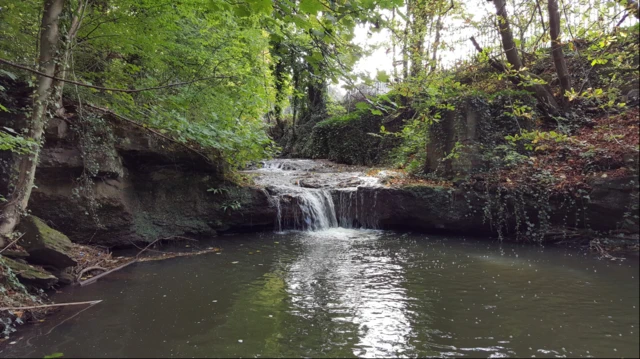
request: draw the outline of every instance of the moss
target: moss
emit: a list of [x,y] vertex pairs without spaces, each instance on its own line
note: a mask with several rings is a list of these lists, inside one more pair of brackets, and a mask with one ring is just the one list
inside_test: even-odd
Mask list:
[[29,216],[21,220],[20,226],[20,230],[25,232],[23,239],[21,240],[19,244],[29,251],[33,249],[40,249],[45,247],[56,250],[60,252],[65,253],[71,250],[72,243],[66,235],[50,227],[37,217],[33,216]]
[[391,148],[395,146],[395,142],[377,135],[380,131],[380,127],[382,123],[382,117],[373,115],[365,111],[356,111],[347,115],[333,117],[317,124],[312,130],[311,135],[305,144],[302,155],[311,158],[324,158],[341,163],[349,164],[370,165],[379,164],[386,160],[386,155]]
[[3,264],[7,267],[21,280],[41,287],[48,288],[58,282],[57,278],[50,273],[40,268],[21,263],[5,257],[2,257]]

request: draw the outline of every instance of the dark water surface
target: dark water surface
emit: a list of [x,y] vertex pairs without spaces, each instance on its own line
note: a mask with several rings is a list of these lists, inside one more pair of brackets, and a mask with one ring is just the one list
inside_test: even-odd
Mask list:
[[639,293],[637,257],[618,263],[600,261],[575,250],[512,245],[430,236],[335,228],[318,232],[264,233],[223,237],[211,242],[222,249],[221,253],[136,264],[86,288],[70,288],[53,298],[57,302],[101,299],[105,301],[76,315],[80,309],[69,308],[39,324],[24,328],[0,356],[39,356],[60,352],[67,357],[172,357],[354,357],[399,356],[550,357],[639,357]]

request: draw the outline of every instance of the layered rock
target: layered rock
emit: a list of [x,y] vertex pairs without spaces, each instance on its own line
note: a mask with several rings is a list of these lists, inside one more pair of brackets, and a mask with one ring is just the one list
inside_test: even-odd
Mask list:
[[[83,152],[86,141],[70,130],[66,121],[56,120],[47,128],[47,141],[41,155],[34,189],[29,204],[30,210],[52,227],[66,234],[73,242],[111,247],[118,246],[129,246],[137,242],[146,242],[175,236],[210,237],[221,231],[272,228],[275,215],[274,209],[269,207],[268,199],[263,190],[256,187],[239,187],[224,181],[224,166],[194,151],[138,127],[109,120],[104,134],[99,133],[98,148]],[[208,190],[212,188],[225,188],[220,194]]]
[[4,265],[8,267],[11,271],[20,281],[22,283],[28,286],[47,289],[58,283],[58,278],[41,268],[30,265],[22,261],[14,260],[7,257],[0,257],[0,259]]
[[53,229],[48,226],[40,219],[34,216],[27,216],[21,220],[17,230],[22,233],[21,238],[18,243],[28,254],[28,261],[31,263],[49,266],[61,270],[76,265],[76,263],[68,254],[72,249],[72,243],[67,236],[58,231]]

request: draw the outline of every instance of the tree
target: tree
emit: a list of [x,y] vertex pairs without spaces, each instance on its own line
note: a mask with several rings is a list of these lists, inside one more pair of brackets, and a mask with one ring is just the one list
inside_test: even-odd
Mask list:
[[[507,12],[505,0],[492,0],[496,9],[498,28],[500,33],[503,50],[513,73],[509,76],[516,85],[523,85],[524,88],[534,93],[541,107],[548,113],[552,115],[557,115],[558,105],[548,85],[544,85],[534,76],[528,73],[520,73],[522,66],[522,62],[515,43],[511,29]],[[499,69],[504,69],[503,65],[494,65]]]
[[62,43],[63,51],[59,61],[57,61],[55,73],[60,80],[54,80],[52,85],[54,90],[52,105],[55,106],[55,111],[58,115],[62,115],[64,111],[63,103],[62,103],[65,80],[67,76],[72,49],[75,44],[76,38],[87,9],[91,0],[78,0],[75,9],[70,9],[71,15],[71,23]]
[[[91,1],[46,0],[39,14],[21,3],[3,8],[2,17],[12,21],[0,24],[0,35],[20,34],[21,44],[0,44],[1,63],[18,68],[30,77],[37,73],[37,86],[30,114],[23,126],[27,131],[21,135],[38,144],[27,155],[15,151],[10,190],[0,216],[0,236],[5,240],[12,232],[26,210],[33,185],[45,126],[49,117],[63,115],[62,98],[70,93],[77,107],[71,106],[72,113],[66,114],[77,124],[90,122],[101,114],[89,114],[83,104],[104,108],[166,134],[179,142],[196,144],[223,168],[241,166],[248,161],[268,157],[273,149],[261,118],[274,99],[269,71],[268,40],[258,22],[258,15],[238,16],[225,0],[187,0],[180,3],[130,0]],[[27,26],[30,20],[41,22],[38,42],[39,54],[37,69],[21,65],[33,57],[24,55],[33,47],[36,31]],[[82,153],[85,161],[96,153]],[[76,86],[63,86],[71,80]],[[3,131],[2,142],[8,136]]]
[[560,38],[560,13],[559,15],[557,0],[548,0],[549,24],[552,47],[552,55],[557,74],[561,85],[562,95],[565,99],[564,104],[568,106],[568,102],[566,99],[567,93],[571,92],[571,84],[569,75],[563,52],[561,39]]
[[617,0],[617,2],[624,6],[627,10],[629,12],[633,14],[636,18],[640,19],[640,6],[637,1],[633,0]]
[[493,0],[496,11],[498,27],[502,42],[503,49],[508,62],[515,71],[520,70],[522,64],[513,36],[507,13],[506,4],[506,0]]
[[441,33],[443,26],[443,18],[449,11],[453,9],[455,5],[453,0],[452,0],[450,6],[446,10],[442,11],[443,4],[441,3],[438,4],[438,13],[436,23],[436,30],[435,37],[433,45],[431,61],[430,68],[430,72],[435,71],[437,65],[438,57],[437,59],[438,50],[441,44]]
[[0,247],[4,247],[4,240],[10,236],[18,223],[22,214],[26,209],[34,183],[36,170],[40,152],[40,144],[43,140],[43,133],[47,120],[47,109],[53,82],[52,78],[55,73],[58,47],[59,43],[59,22],[64,6],[65,0],[45,0],[41,25],[41,33],[39,41],[39,71],[48,76],[38,76],[38,85],[34,96],[31,116],[28,126],[29,137],[37,143],[30,153],[19,155],[15,162],[14,178],[11,191],[6,203],[2,210],[0,221]]
[[407,7],[408,18],[411,18],[411,39],[409,47],[411,64],[410,73],[410,77],[418,77],[424,70],[424,61],[425,55],[424,44],[427,31],[426,27],[427,23],[427,17],[426,0],[409,0]]

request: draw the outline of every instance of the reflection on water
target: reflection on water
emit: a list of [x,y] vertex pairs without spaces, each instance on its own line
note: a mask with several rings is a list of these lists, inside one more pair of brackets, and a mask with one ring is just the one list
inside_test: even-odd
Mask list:
[[368,242],[377,239],[380,235],[380,231],[370,231],[336,228],[324,231],[308,233],[302,243],[301,256],[288,268],[287,291],[290,295],[294,306],[292,313],[312,320],[318,309],[331,311],[331,320],[339,326],[348,327],[350,323],[357,327],[357,340],[352,354],[362,357],[386,357],[405,352],[411,345],[405,341],[411,331],[411,325],[406,315],[406,290],[402,285],[404,271],[402,266],[394,262],[389,253],[377,251]]
[[638,260],[633,258],[621,263],[602,262],[574,250],[508,245],[439,237],[335,228],[327,231],[225,236],[203,245],[221,246],[222,253],[140,264],[113,274],[108,279],[84,288],[72,288],[54,297],[57,302],[103,299],[102,303],[77,315],[77,308],[68,308],[56,317],[24,329],[16,339],[17,344],[0,346],[0,356],[42,356],[61,351],[65,356],[126,357],[371,357],[460,356],[483,357],[638,357]]

